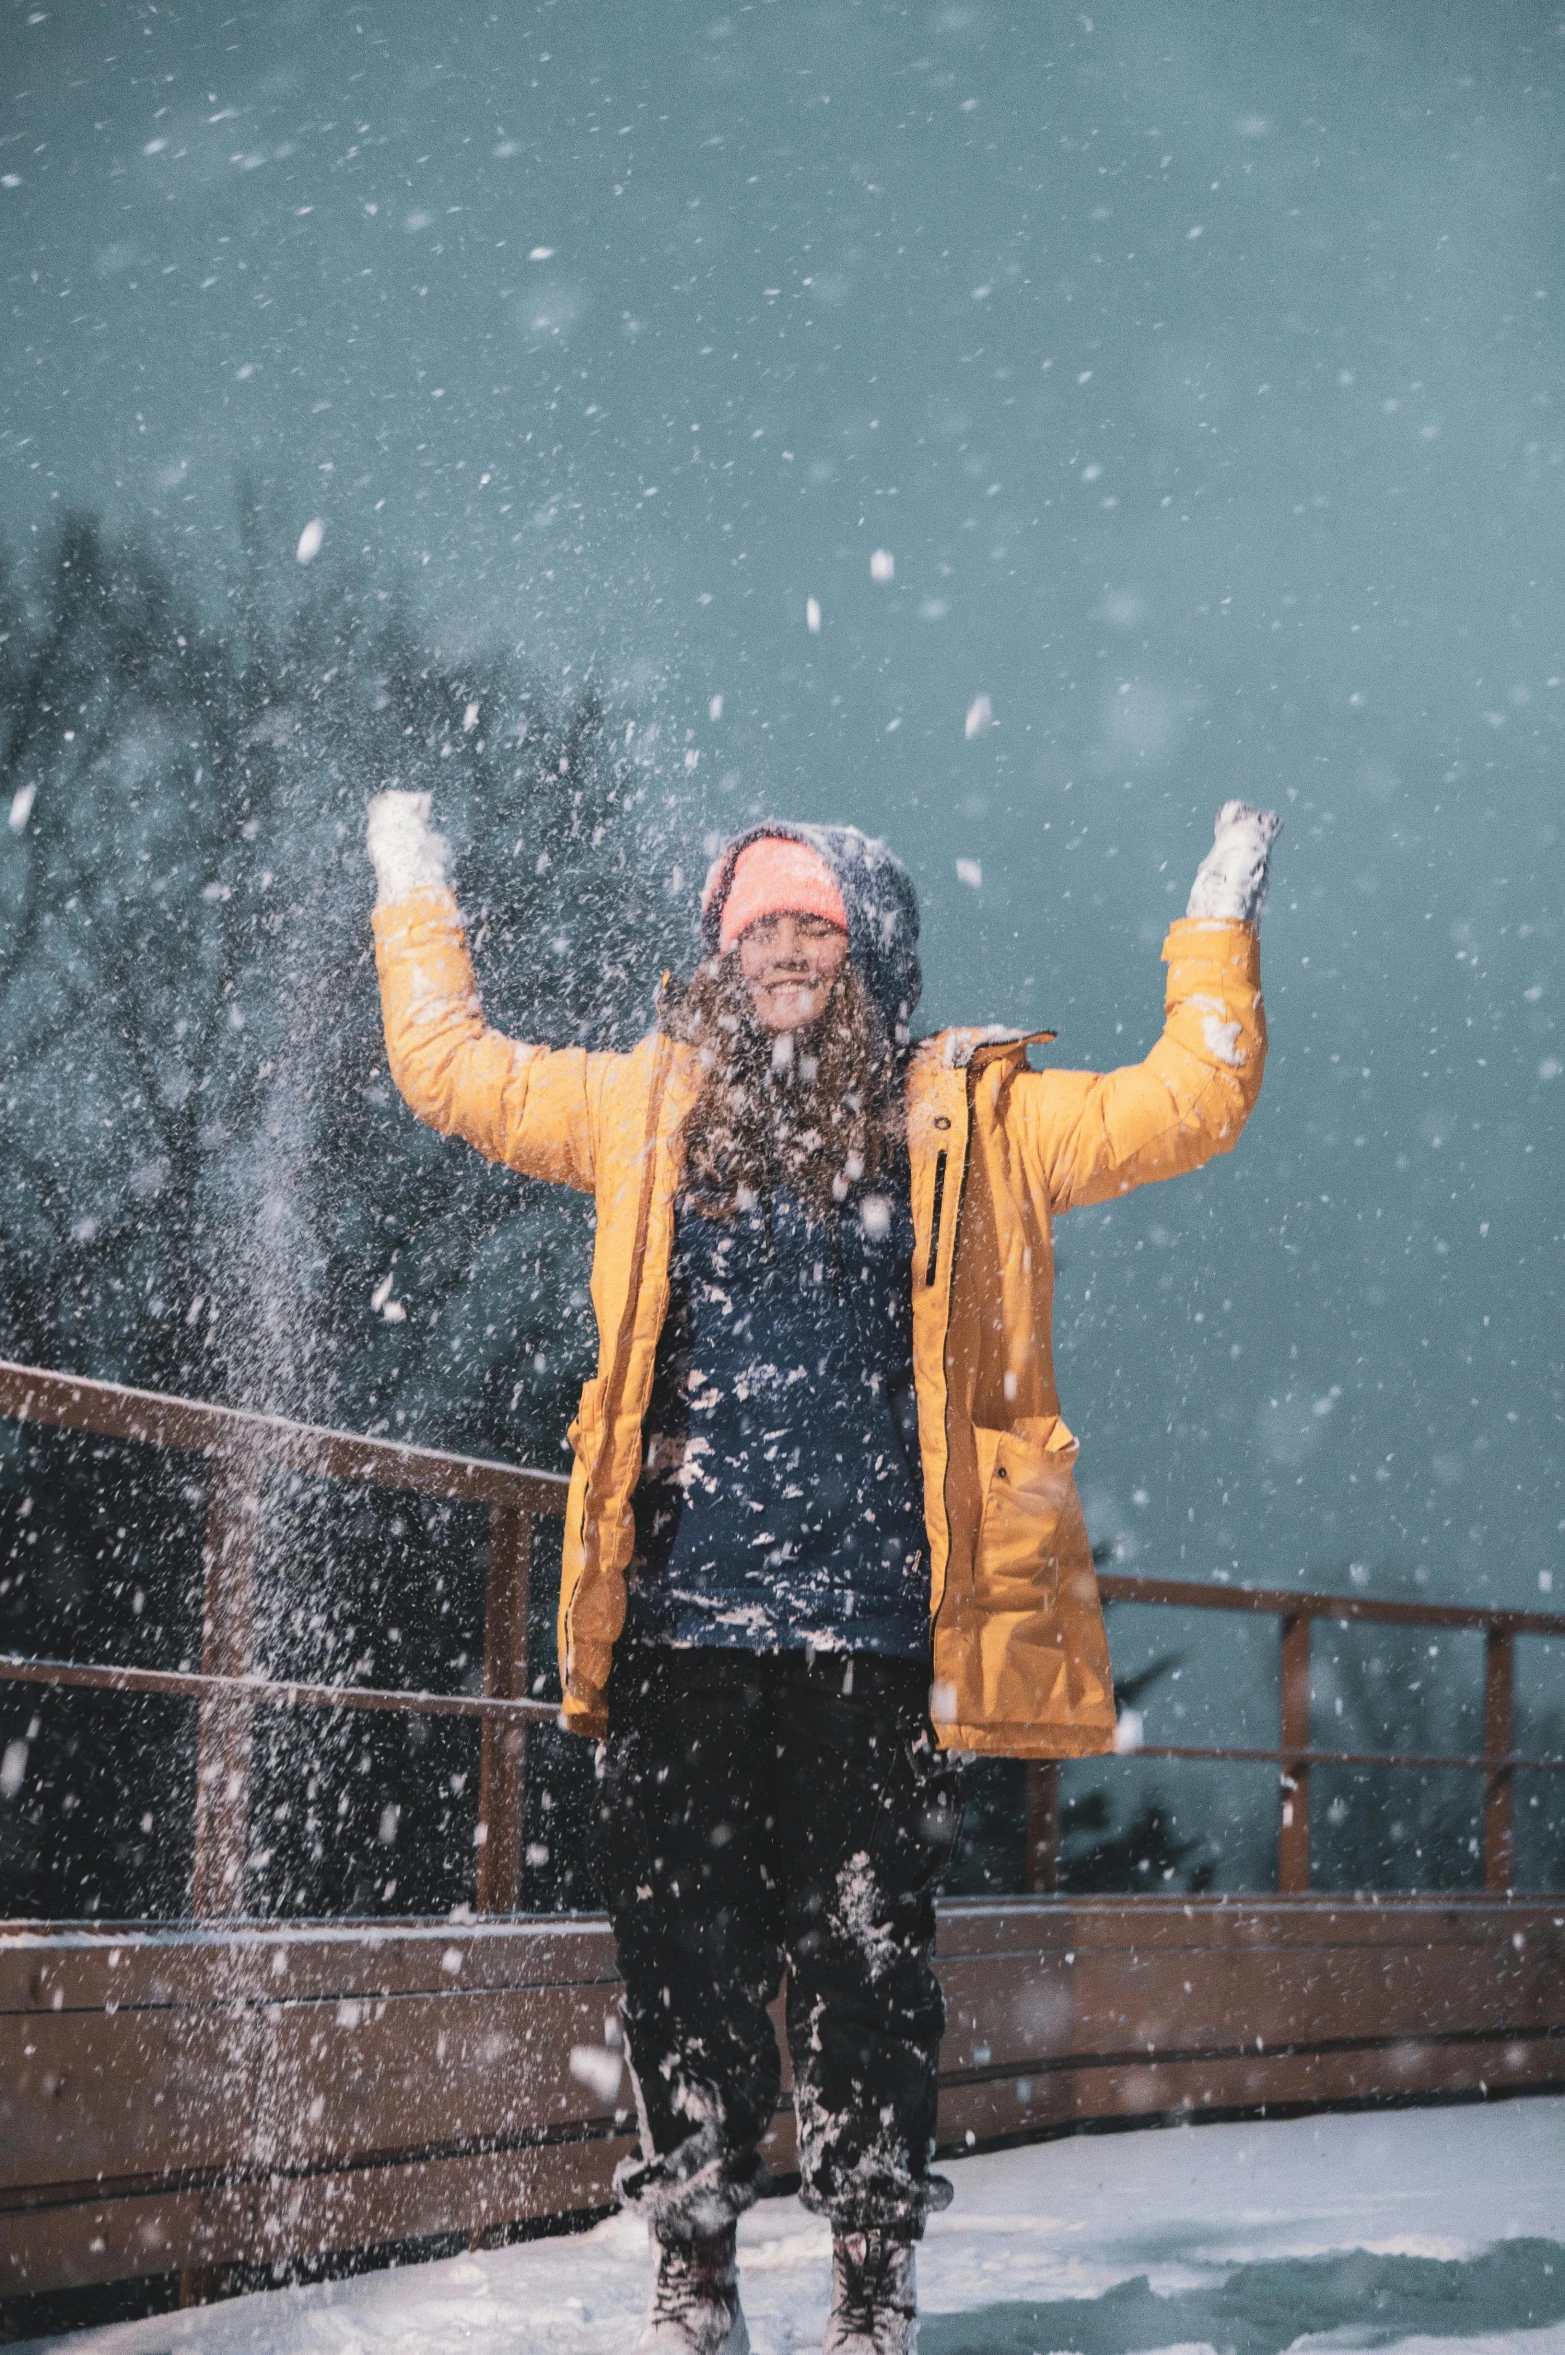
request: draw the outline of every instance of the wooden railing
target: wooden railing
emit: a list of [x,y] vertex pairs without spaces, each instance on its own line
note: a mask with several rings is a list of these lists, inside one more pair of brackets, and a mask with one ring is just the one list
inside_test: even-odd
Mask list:
[[[534,1516],[563,1514],[568,1482],[562,1477],[0,1361],[0,1417],[200,1455],[209,1462],[201,1671],[168,1671],[0,1654],[0,1681],[189,1697],[200,1705],[192,1911],[197,1919],[239,1917],[243,1912],[254,1713],[258,1707],[462,1716],[482,1722],[476,1904],[482,1914],[514,1912],[520,1893],[526,1725],[556,1721],[557,1704],[527,1698],[527,1624]],[[264,1480],[280,1470],[488,1507],[489,1516],[482,1696],[264,1678],[254,1670],[256,1565]]]
[[[199,1920],[242,1917],[254,1714],[258,1706],[464,1716],[482,1721],[476,1905],[481,1913],[511,1913],[519,1903],[526,1724],[556,1721],[556,1703],[528,1698],[527,1618],[534,1516],[563,1514],[568,1482],[562,1477],[0,1361],[0,1416],[199,1454],[210,1462],[201,1670],[170,1671],[0,1655],[0,1680],[190,1697],[200,1703],[192,1912]],[[1515,1656],[1518,1637],[1565,1636],[1565,1615],[1103,1574],[1098,1582],[1104,1602],[1270,1616],[1280,1623],[1278,1741],[1272,1746],[1137,1744],[1141,1758],[1271,1764],[1278,1770],[1278,1891],[1291,1896],[1311,1888],[1310,1787],[1316,1767],[1456,1769],[1482,1776],[1484,1889],[1501,1896],[1515,1883],[1514,1779],[1518,1772],[1565,1772],[1565,1759],[1515,1753]],[[255,1576],[263,1480],[281,1470],[487,1506],[490,1514],[482,1695],[442,1694],[263,1677],[254,1670]],[[1485,1641],[1485,1741],[1482,1753],[1422,1754],[1324,1749],[1311,1744],[1311,1634],[1317,1622],[1476,1631]],[[1060,1768],[1038,1761],[1028,1767],[1025,1884],[1030,1895],[1055,1891],[1059,1876]]]
[[[1270,1616],[1280,1622],[1278,1742],[1269,1748],[1138,1742],[1130,1754],[1147,1758],[1271,1764],[1279,1770],[1277,1888],[1284,1895],[1305,1894],[1311,1887],[1310,1791],[1312,1771],[1317,1767],[1458,1769],[1483,1777],[1483,1862],[1485,1891],[1498,1897],[1513,1889],[1515,1873],[1514,1783],[1517,1772],[1565,1772],[1565,1756],[1523,1756],[1515,1752],[1515,1662],[1518,1637],[1565,1637],[1565,1615],[1178,1581],[1105,1573],[1098,1582],[1104,1604],[1136,1604]],[[1412,1753],[1404,1751],[1349,1751],[1313,1746],[1311,1738],[1312,1633],[1317,1622],[1341,1626],[1359,1623],[1478,1632],[1485,1644],[1484,1750],[1480,1753]],[[1027,1882],[1030,1891],[1050,1892],[1057,1886],[1059,1866],[1059,1767],[1043,1761],[1030,1767],[1028,1782]]]

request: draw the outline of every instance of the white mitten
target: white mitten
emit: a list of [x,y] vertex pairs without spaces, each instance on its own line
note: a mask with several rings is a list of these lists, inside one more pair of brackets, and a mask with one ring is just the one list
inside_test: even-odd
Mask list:
[[446,840],[430,828],[431,796],[427,791],[388,789],[371,798],[368,809],[366,844],[378,879],[376,906],[388,906],[422,889],[442,887],[446,880]]
[[1229,801],[1216,812],[1214,844],[1199,867],[1187,907],[1188,917],[1233,921],[1258,922],[1265,904],[1271,846],[1284,823],[1276,812],[1259,811],[1240,801]]

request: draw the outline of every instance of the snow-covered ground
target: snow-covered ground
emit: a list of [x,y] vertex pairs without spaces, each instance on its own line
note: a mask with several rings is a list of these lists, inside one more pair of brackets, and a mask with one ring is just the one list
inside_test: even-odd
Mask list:
[[[923,2355],[1136,2355],[1152,2349],[1271,2355],[1300,2342],[1333,2349],[1528,2350],[1530,2355],[1565,2355],[1565,2099],[1543,2099],[1493,2106],[1234,2124],[1078,2138],[955,2162],[955,2205],[933,2221],[920,2259]],[[642,2228],[620,2217],[583,2236],[532,2244],[30,2344],[86,2355],[335,2355],[626,2355],[641,2316],[649,2267]],[[742,2224],[743,2296],[757,2355],[819,2349],[825,2316],[827,2230],[790,2200],[765,2203]]]

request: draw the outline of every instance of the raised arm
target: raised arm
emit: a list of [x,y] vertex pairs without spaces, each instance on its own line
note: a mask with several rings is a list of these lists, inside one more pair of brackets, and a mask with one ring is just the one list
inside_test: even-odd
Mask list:
[[593,1065],[602,1060],[579,1049],[552,1050],[511,1040],[485,1026],[460,911],[445,876],[446,842],[430,828],[429,794],[387,790],[370,803],[366,841],[379,885],[373,921],[387,1052],[392,1075],[412,1111],[440,1133],[460,1136],[487,1156],[527,1174],[591,1191],[594,1180]]
[[1172,926],[1162,954],[1168,967],[1164,1031],[1145,1061],[1104,1074],[1062,1071],[1020,1075],[1013,1085],[1010,1116],[1056,1211],[1102,1202],[1140,1185],[1181,1174],[1232,1148],[1259,1094],[1267,1049],[1260,981],[1258,925],[1265,897],[1270,848],[1282,821],[1232,801],[1218,812],[1213,846],[1198,872],[1185,917]]

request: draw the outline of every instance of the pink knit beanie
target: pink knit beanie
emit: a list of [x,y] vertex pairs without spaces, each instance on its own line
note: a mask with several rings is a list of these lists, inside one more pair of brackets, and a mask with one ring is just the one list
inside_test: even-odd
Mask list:
[[747,928],[761,918],[786,913],[814,915],[847,933],[849,921],[841,893],[825,859],[807,844],[780,836],[763,836],[749,843],[738,855],[721,912],[719,946],[723,953],[733,947]]

